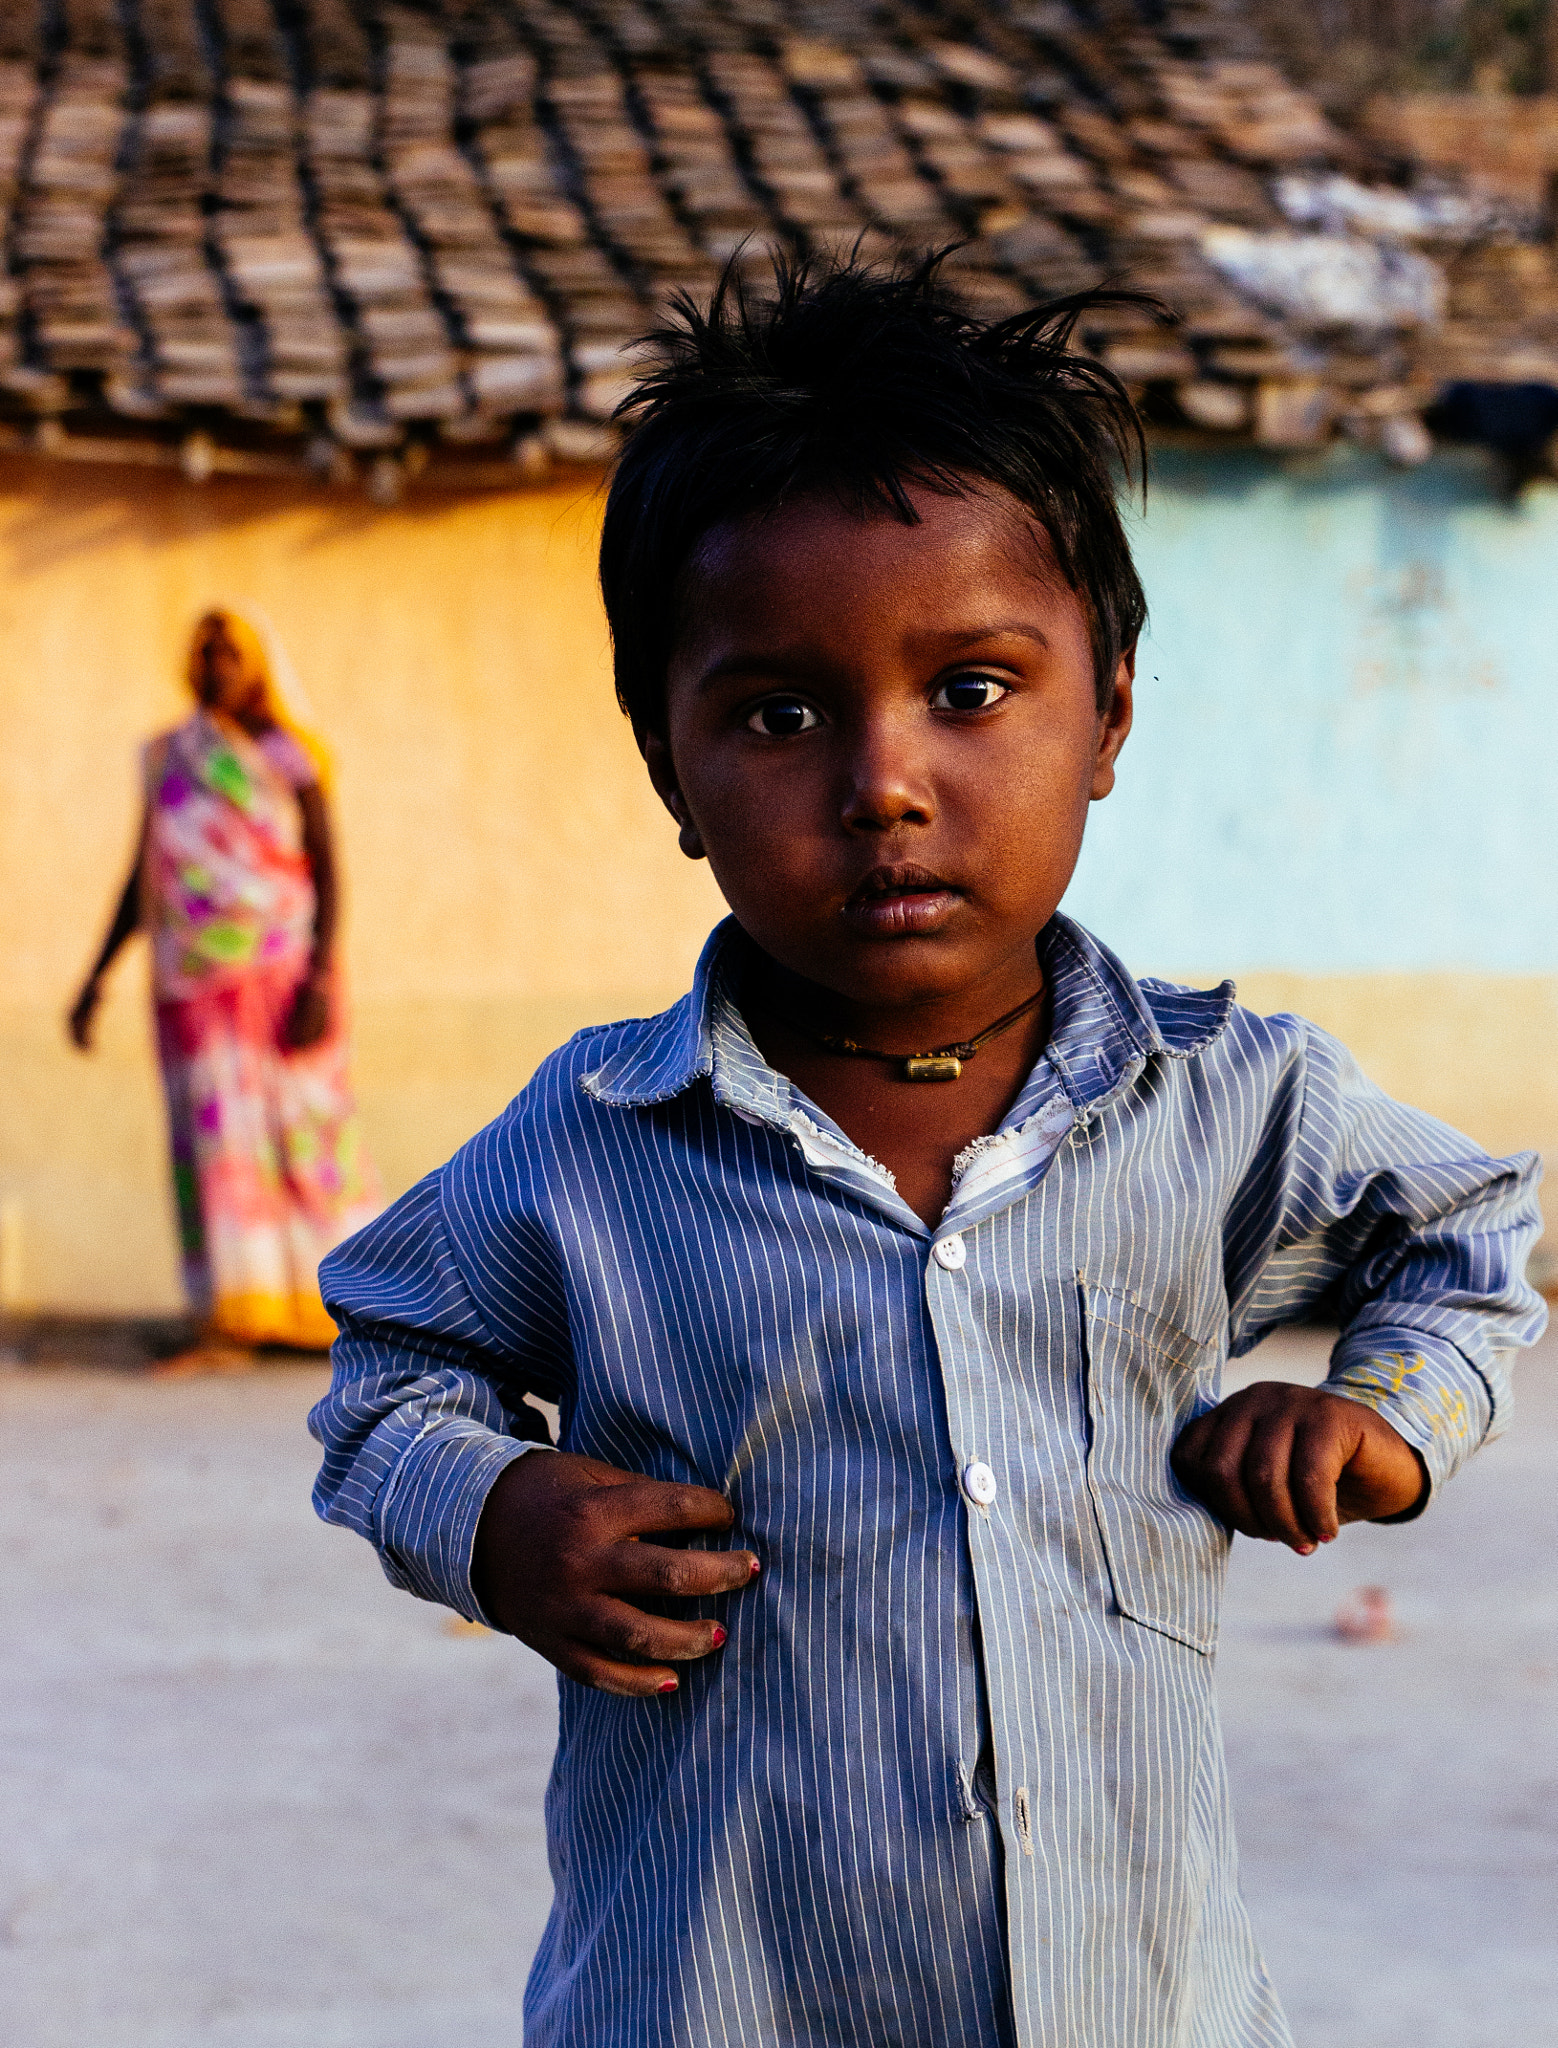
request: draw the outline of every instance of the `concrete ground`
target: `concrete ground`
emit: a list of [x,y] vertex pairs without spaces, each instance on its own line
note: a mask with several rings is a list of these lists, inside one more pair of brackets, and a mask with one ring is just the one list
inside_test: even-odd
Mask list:
[[[0,2043],[27,2048],[516,2048],[525,1971],[548,1906],[540,1805],[555,1724],[550,1672],[526,1651],[389,1590],[365,1544],[315,1523],[306,1502],[315,1456],[302,1419],[324,1376],[282,1365],[237,1378],[162,1382],[102,1366],[0,1369]],[[1243,1541],[1236,1546],[1220,1667],[1249,1898],[1302,2048],[1547,2048],[1558,2036],[1558,1343],[1527,1361],[1517,1432],[1479,1459],[1421,1525],[1356,1531],[1310,1562]],[[1399,1640],[1362,1648],[1337,1642],[1328,1619],[1360,1582],[1386,1584],[1401,1620]],[[1263,1352],[1258,1373],[1318,1377],[1324,1346],[1302,1338]]]

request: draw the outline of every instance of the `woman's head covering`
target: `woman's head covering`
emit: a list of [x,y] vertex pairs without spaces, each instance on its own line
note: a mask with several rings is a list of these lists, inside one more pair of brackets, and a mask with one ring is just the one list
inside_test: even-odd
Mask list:
[[321,785],[328,795],[332,779],[332,756],[315,727],[313,712],[299,679],[271,622],[256,606],[243,611],[225,604],[211,607],[197,621],[190,640],[186,678],[198,701],[202,698],[205,647],[212,630],[218,625],[242,658],[246,669],[263,680],[265,713],[301,745],[315,765]]

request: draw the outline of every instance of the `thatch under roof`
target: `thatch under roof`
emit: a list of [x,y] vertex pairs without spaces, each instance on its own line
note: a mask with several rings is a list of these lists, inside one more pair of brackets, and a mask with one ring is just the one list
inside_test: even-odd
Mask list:
[[1508,207],[1413,178],[1412,166],[1338,130],[1270,64],[1229,0],[1138,0],[1138,5],[1032,0],[446,0],[56,0],[0,8],[0,184],[5,198],[7,275],[0,282],[0,431],[65,453],[134,446],[192,469],[312,465],[336,476],[366,461],[386,495],[419,465],[474,482],[606,452],[631,342],[672,290],[706,291],[732,252],[855,242],[883,252],[962,241],[952,267],[973,304],[1000,313],[1105,277],[1145,287],[1174,308],[1175,326],[1117,312],[1082,336],[1139,391],[1162,428],[1276,447],[1311,446],[1342,432],[1411,460],[1428,446],[1420,417],[1454,381],[1558,384],[1558,288],[1551,251]]

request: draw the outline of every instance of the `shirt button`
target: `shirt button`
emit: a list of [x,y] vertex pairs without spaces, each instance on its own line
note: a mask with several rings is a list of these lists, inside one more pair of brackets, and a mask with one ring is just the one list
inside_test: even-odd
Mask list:
[[967,1255],[965,1244],[961,1234],[953,1234],[935,1243],[932,1256],[942,1268],[949,1271],[961,1270],[965,1264]]
[[998,1490],[998,1483],[992,1468],[982,1461],[972,1461],[964,1467],[961,1477],[963,1490],[970,1501],[981,1507],[987,1507],[995,1500]]

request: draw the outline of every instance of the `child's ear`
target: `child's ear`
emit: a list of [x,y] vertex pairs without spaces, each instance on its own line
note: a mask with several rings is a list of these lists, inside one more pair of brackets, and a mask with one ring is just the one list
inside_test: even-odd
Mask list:
[[1129,733],[1133,720],[1133,695],[1136,652],[1134,646],[1122,654],[1118,663],[1109,704],[1100,716],[1096,759],[1090,797],[1095,801],[1108,796],[1114,787],[1116,759]]
[[646,731],[641,737],[640,744],[653,787],[679,827],[679,844],[685,856],[695,860],[707,857],[705,848],[688,810],[678,784],[669,746],[662,736]]

